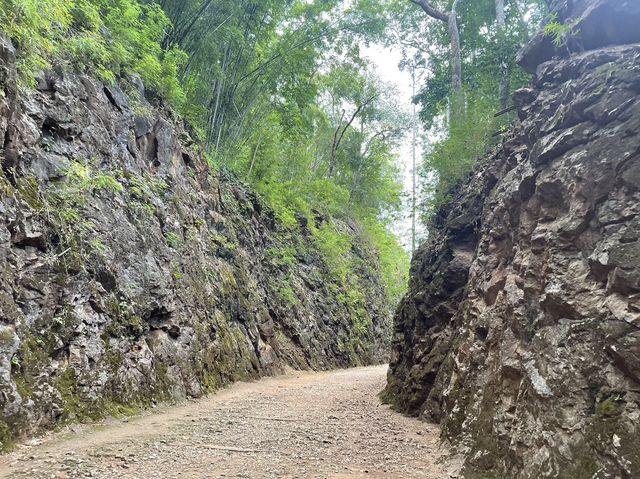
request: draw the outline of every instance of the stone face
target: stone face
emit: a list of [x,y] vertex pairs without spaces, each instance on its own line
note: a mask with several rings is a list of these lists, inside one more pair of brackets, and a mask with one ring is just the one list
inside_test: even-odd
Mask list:
[[0,33],[0,143],[3,147],[4,163],[15,162],[16,158],[15,151],[7,140],[7,130],[10,129],[14,118],[16,106],[17,84],[17,74],[16,70],[13,66],[16,60],[15,55],[15,50],[11,42],[7,37]]
[[[538,65],[533,87],[515,95],[521,121],[494,154],[483,160],[440,214],[433,239],[414,256],[410,289],[396,317],[388,385],[383,396],[399,410],[442,423],[444,437],[452,441],[465,456],[465,478],[640,478],[640,334],[640,180],[640,45],[619,45],[580,53]],[[633,16],[638,2],[590,2],[588,9],[620,6]]]
[[555,45],[552,38],[540,31],[523,49],[519,55],[519,60],[523,67],[531,73],[535,73],[537,66],[556,57],[567,57],[573,54],[596,49],[611,45],[630,44],[640,42],[640,30],[638,26],[640,19],[640,4],[635,0],[550,0],[549,5],[549,19],[555,14],[555,21],[571,28],[568,37],[561,45]]
[[[0,178],[0,441],[3,448],[13,437],[63,422],[97,417],[131,406],[143,407],[159,400],[197,396],[236,380],[277,373],[287,367],[324,369],[385,361],[388,347],[391,313],[375,270],[378,258],[364,239],[354,241],[353,253],[362,260],[356,275],[367,302],[360,311],[338,299],[340,287],[333,279],[306,225],[287,231],[254,193],[235,181],[212,175],[205,161],[191,148],[187,132],[169,113],[161,114],[136,93],[144,90],[136,79],[123,80],[122,86],[107,86],[87,76],[69,75],[44,77],[29,98],[16,97],[14,54],[10,43],[0,36],[0,126],[2,171]],[[357,226],[342,222],[337,227],[355,234]]]

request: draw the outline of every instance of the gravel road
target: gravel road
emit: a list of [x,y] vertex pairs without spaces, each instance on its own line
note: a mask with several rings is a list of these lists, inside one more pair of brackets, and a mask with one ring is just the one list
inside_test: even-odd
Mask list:
[[287,375],[248,383],[238,383],[214,395],[177,405],[160,407],[128,420],[110,419],[99,425],[73,427],[31,441],[10,454],[0,457],[0,477],[23,478],[140,478],[374,478],[443,479],[456,476],[444,461],[446,450],[439,444],[437,427],[397,414],[380,403],[377,394],[384,386],[387,366],[377,366],[322,373],[293,372]]

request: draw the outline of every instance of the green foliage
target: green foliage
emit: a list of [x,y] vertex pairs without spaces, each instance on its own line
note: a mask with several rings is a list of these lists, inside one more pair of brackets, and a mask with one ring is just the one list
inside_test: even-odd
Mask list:
[[168,245],[172,248],[176,249],[181,242],[181,237],[176,233],[172,231],[165,233],[165,237]]
[[624,407],[625,403],[623,395],[619,394],[613,394],[598,404],[596,414],[601,417],[614,417],[620,415]]
[[16,42],[21,52],[19,59],[19,70],[24,81],[30,85],[34,84],[36,73],[48,67],[50,58],[57,54],[61,46],[61,39],[72,23],[71,8],[71,2],[67,0],[4,0],[0,9],[0,24],[7,35]]
[[137,73],[149,88],[158,92],[175,107],[180,108],[186,100],[177,73],[187,60],[185,53],[176,48],[164,52],[160,44],[171,22],[157,4],[142,4],[135,0],[5,0],[0,7],[0,23],[5,31],[19,47],[19,70],[23,85],[33,86],[36,76],[53,64],[66,65],[76,71],[93,72],[110,83],[125,73]]
[[33,175],[28,175],[19,178],[17,181],[17,189],[20,194],[20,196],[32,209],[37,211],[43,209],[43,202],[37,179]]
[[104,254],[107,250],[105,246],[92,237],[96,226],[92,222],[84,218],[82,211],[90,194],[101,192],[113,195],[120,193],[123,187],[113,173],[102,171],[95,167],[93,162],[70,161],[64,169],[64,178],[51,185],[48,190],[40,194],[41,212],[56,230],[59,238],[60,258],[66,261],[66,267],[73,267],[85,261],[89,254]]
[[553,42],[556,47],[560,47],[566,44],[567,40],[569,37],[578,33],[580,29],[575,29],[576,25],[579,23],[580,19],[577,19],[569,23],[565,24],[559,22],[557,13],[554,13],[551,17],[549,22],[544,28],[544,35],[551,37]]
[[388,300],[392,305],[399,302],[406,290],[409,277],[409,256],[400,243],[398,238],[390,232],[390,228],[386,227],[379,221],[370,218],[363,221],[366,236],[373,246],[373,250],[378,251],[380,266],[380,276],[387,292]]
[[[126,75],[139,75],[147,88],[168,102],[191,124],[191,134],[204,142],[204,149],[214,167],[248,181],[267,201],[285,229],[307,224],[314,230],[315,217],[354,217],[386,228],[388,220],[400,210],[402,188],[394,151],[408,123],[405,114],[396,107],[395,92],[377,79],[360,52],[359,41],[382,34],[384,23],[378,16],[384,3],[372,0],[344,10],[341,0],[243,0],[237,1],[177,0],[6,0],[0,8],[2,26],[18,47],[22,85],[32,86],[42,71],[52,67],[95,74],[108,83],[118,81],[129,94],[134,112],[142,117],[150,114]],[[153,175],[128,176],[103,173],[91,163],[71,162],[65,179],[42,198],[37,184],[24,183],[22,197],[36,209],[44,211],[61,232],[61,245],[79,259],[90,253],[105,254],[109,251],[99,242],[91,242],[90,251],[83,251],[94,228],[81,214],[87,192],[119,193],[126,184],[137,202],[151,215],[155,210],[153,197],[163,193],[168,185]],[[313,232],[335,276],[346,282],[349,268],[340,251],[349,249],[350,236],[332,230],[330,221]],[[237,244],[225,238],[215,244],[225,254],[233,255]],[[174,232],[166,233],[167,243],[175,249],[181,240]],[[385,254],[405,258],[388,242]],[[292,257],[285,255],[277,260],[289,263]]]
[[[162,5],[175,26],[164,42],[169,47],[178,46],[190,55],[183,79],[188,102],[186,115],[203,138],[216,166],[248,181],[265,199],[285,228],[296,228],[303,222],[313,226],[315,215],[354,216],[360,219],[394,214],[399,210],[401,185],[393,149],[402,135],[406,119],[395,104],[394,93],[366,71],[370,68],[360,55],[357,43],[372,27],[372,16],[365,18],[339,13],[337,0],[315,0],[218,2],[215,8],[207,8],[206,0],[166,0]],[[354,111],[369,98],[375,99],[360,109],[353,125],[347,126],[344,111]],[[345,136],[336,154],[331,155],[335,132],[343,128]],[[332,163],[333,175],[326,175]],[[323,65],[326,73],[318,75]]]
[[9,182],[3,170],[0,168],[0,198],[8,197],[12,197],[15,192],[13,185]]
[[281,267],[286,267],[291,266],[295,264],[297,260],[297,250],[294,246],[288,245],[289,246],[269,248],[266,252],[266,257],[270,262],[276,266]]
[[318,179],[299,185],[300,189],[300,195],[306,199],[307,203],[311,205],[323,214],[338,216],[344,214],[350,199],[349,191],[345,188],[328,179]]
[[299,194],[298,184],[291,182],[279,183],[271,184],[267,187],[259,188],[283,225],[289,227],[295,227],[298,222],[296,216],[299,214],[303,216],[310,216],[311,212],[308,202]]
[[131,176],[129,179],[129,189],[133,196],[144,203],[149,203],[154,196],[160,196],[165,192],[168,187],[167,183],[160,177],[146,173],[140,176]]
[[235,253],[239,246],[236,236],[228,236],[214,232],[210,234],[210,241],[214,244],[218,251],[218,254],[222,256],[233,257]]
[[123,187],[118,181],[112,173],[100,171],[94,167],[94,162],[89,162],[71,161],[65,170],[66,178],[64,189],[61,194],[70,196],[93,192],[97,190],[102,190],[113,193],[117,193],[122,191]]
[[338,299],[350,310],[354,324],[354,328],[357,336],[362,337],[366,336],[370,330],[372,323],[371,319],[365,308],[365,297],[363,292],[355,285],[350,285],[346,292],[338,295]]
[[[506,10],[506,23],[504,31],[499,31],[495,25],[496,17],[494,0],[479,0],[471,2],[460,2],[458,12],[463,70],[463,83],[467,91],[473,91],[486,97],[497,100],[499,92],[498,86],[503,75],[502,64],[505,63],[511,91],[526,85],[528,77],[516,62],[517,53],[522,45],[537,28],[547,8],[541,0],[525,0],[521,2],[511,2]],[[419,34],[419,38],[413,38],[414,45],[410,51],[415,52],[416,58],[408,58],[408,63],[416,62],[422,70],[426,68],[426,80],[416,99],[422,107],[420,115],[427,127],[431,127],[440,116],[448,111],[451,92],[448,31],[443,22],[430,21],[413,8],[409,11],[398,13],[401,31],[406,35],[415,36]],[[422,22],[416,22],[415,15],[421,15]]]
[[350,235],[339,231],[334,223],[329,221],[324,223],[314,230],[314,238],[318,247],[323,254],[323,257],[328,266],[332,276],[343,284],[346,283],[348,276],[351,271],[351,257],[352,239]]
[[120,193],[124,188],[114,173],[102,171],[95,167],[93,162],[69,161],[60,171],[64,175],[59,179],[51,182],[43,190],[35,177],[30,175],[19,177],[16,181],[16,188],[12,193],[45,219],[55,232],[58,250],[57,260],[66,269],[77,267],[92,254],[105,254],[109,249],[98,239],[93,237],[95,224],[84,216],[82,212],[91,194],[104,194],[115,195]]
[[[421,106],[420,117],[425,127],[429,140],[421,173],[423,186],[422,197],[422,216],[428,225],[434,213],[446,200],[451,189],[471,171],[477,159],[489,150],[496,140],[493,134],[507,127],[514,117],[513,113],[494,119],[493,114],[507,106],[503,102],[509,98],[509,93],[526,85],[530,78],[516,62],[517,52],[538,27],[546,12],[546,4],[540,0],[524,0],[516,2],[506,2],[504,26],[498,26],[494,0],[484,0],[459,2],[457,18],[460,33],[463,91],[457,98],[452,92],[450,38],[446,23],[429,17],[417,6],[403,0],[390,0],[392,14],[389,21],[389,28],[395,40],[402,43],[405,55],[404,64],[409,70],[413,69],[422,78],[423,84],[413,101]],[[437,6],[446,11],[448,2],[443,2]],[[501,87],[506,88],[506,97],[501,97]]]
[[284,280],[279,286],[276,291],[279,297],[289,305],[294,306],[300,304],[300,301],[294,289],[290,283],[290,278],[288,275]]
[[470,92],[466,94],[467,104],[465,115],[459,119],[454,118],[448,123],[447,136],[444,140],[437,142],[426,156],[422,168],[422,175],[433,180],[426,183],[427,200],[423,213],[426,220],[440,207],[447,201],[454,186],[472,170],[478,158],[485,154],[495,140],[492,136],[498,125],[493,113],[500,107],[496,99],[492,99],[476,92]]

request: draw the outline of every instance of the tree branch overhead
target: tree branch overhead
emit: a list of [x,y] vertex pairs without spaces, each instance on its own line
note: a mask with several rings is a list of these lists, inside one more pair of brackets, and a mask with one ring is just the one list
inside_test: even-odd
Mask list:
[[430,2],[426,0],[409,0],[413,3],[421,7],[427,15],[444,22],[449,22],[449,14],[441,11],[432,6]]

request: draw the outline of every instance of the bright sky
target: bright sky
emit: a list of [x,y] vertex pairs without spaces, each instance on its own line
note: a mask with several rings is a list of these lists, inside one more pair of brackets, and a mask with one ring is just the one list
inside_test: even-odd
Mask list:
[[[398,88],[400,105],[408,112],[412,112],[412,83],[410,71],[400,71],[399,66],[402,56],[399,50],[379,45],[372,45],[362,48],[363,55],[376,66],[376,73],[384,82],[394,84]],[[402,168],[404,189],[407,195],[407,203],[404,209],[405,213],[403,219],[397,225],[397,233],[406,249],[410,251],[411,247],[411,221],[409,200],[411,196],[412,184],[412,137],[408,132],[398,152],[399,162]],[[422,157],[422,152],[419,141],[416,156],[418,165]]]

